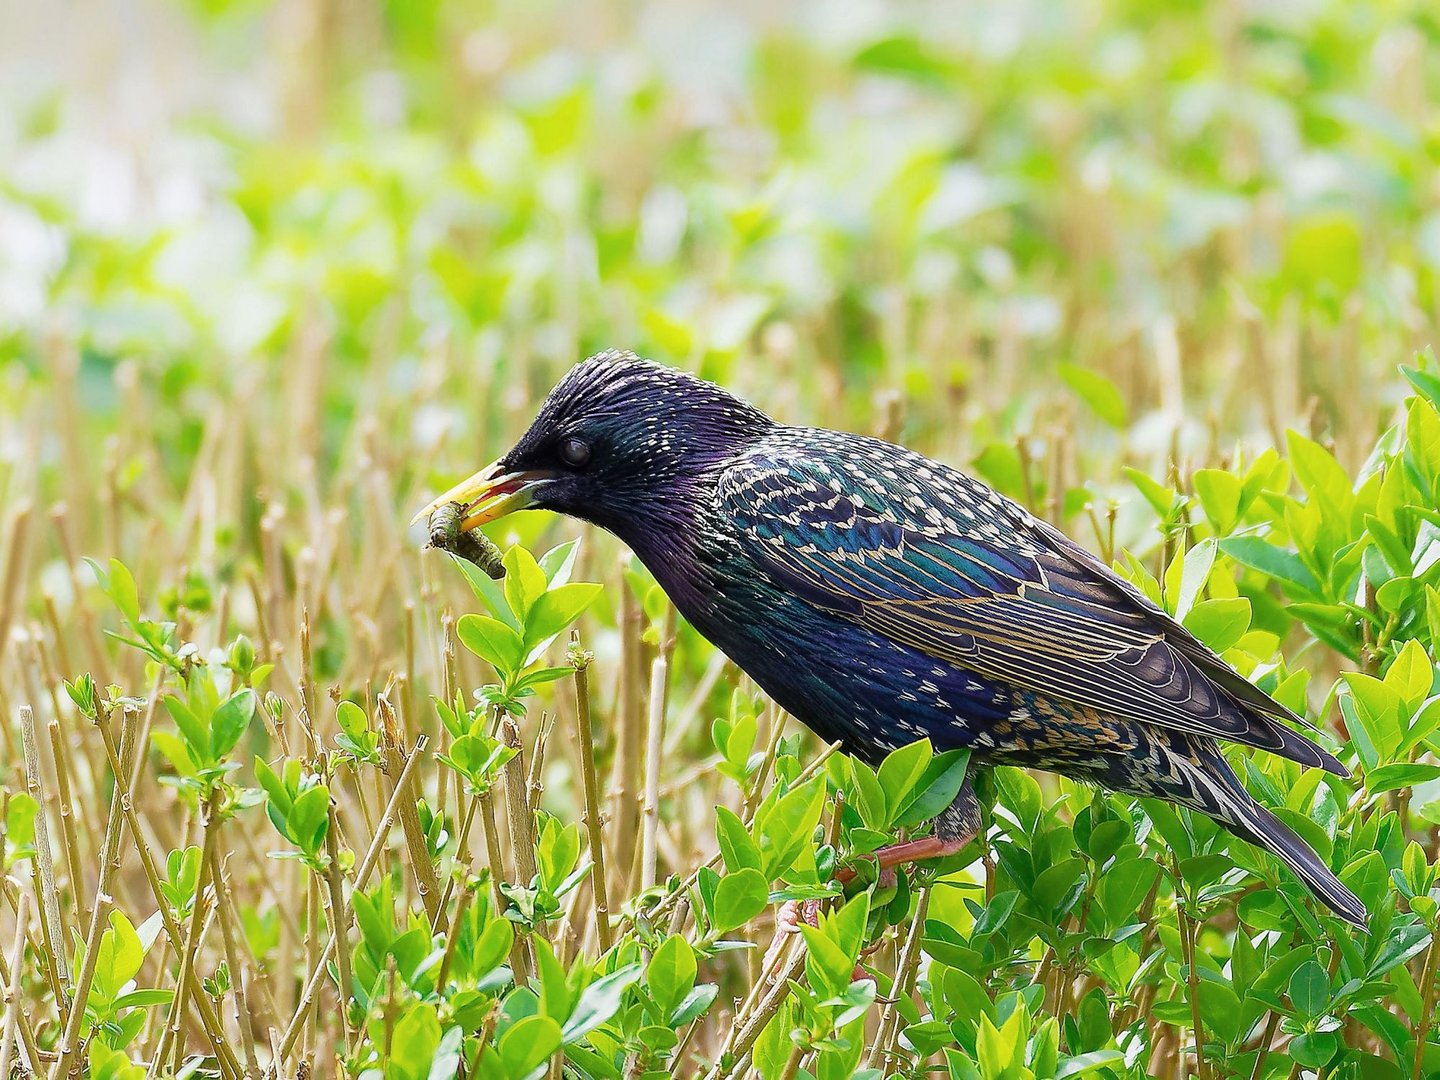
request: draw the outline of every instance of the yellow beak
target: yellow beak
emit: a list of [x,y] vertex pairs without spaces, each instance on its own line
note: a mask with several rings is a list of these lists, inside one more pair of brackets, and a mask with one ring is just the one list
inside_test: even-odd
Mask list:
[[411,521],[411,527],[427,519],[435,510],[444,505],[454,503],[463,506],[460,530],[467,531],[524,508],[534,500],[534,483],[548,478],[543,473],[522,471],[504,472],[499,461],[489,465],[447,491],[420,510]]

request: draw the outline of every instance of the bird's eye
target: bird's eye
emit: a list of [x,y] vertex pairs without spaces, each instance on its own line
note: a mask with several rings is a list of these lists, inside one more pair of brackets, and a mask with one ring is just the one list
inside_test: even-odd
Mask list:
[[573,468],[581,468],[588,464],[591,454],[590,448],[587,442],[577,437],[572,436],[565,439],[559,444],[559,457],[566,466]]

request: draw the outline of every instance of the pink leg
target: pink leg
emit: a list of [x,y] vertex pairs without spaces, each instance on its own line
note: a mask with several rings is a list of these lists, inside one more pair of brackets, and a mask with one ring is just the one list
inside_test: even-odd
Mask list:
[[[896,844],[881,848],[872,853],[879,865],[881,884],[894,884],[896,867],[922,860],[949,856],[962,850],[971,838],[965,837],[946,840],[932,835],[923,839]],[[778,909],[776,917],[777,933],[797,933],[801,921],[813,927],[818,925],[819,900],[789,900]],[[853,868],[841,868],[833,878],[843,884],[855,879],[857,873]]]
[[[906,864],[933,858],[945,857],[957,853],[965,847],[970,838],[966,837],[945,839],[932,835],[922,839],[886,846],[872,853],[882,873],[882,881],[886,880],[886,873],[893,882],[893,869]],[[846,884],[856,876],[856,870],[847,868],[839,871],[835,876],[838,881]]]
[[[944,857],[957,853],[965,847],[971,837],[942,839],[933,835],[922,839],[883,847],[872,853],[880,868],[879,880],[882,885],[894,885],[897,867],[926,859]],[[799,932],[801,922],[817,928],[820,899],[802,901],[792,900],[785,902],[776,912],[776,936],[766,956],[764,966],[768,968],[785,935]],[[855,878],[856,870],[845,867],[835,874],[835,880],[845,884]],[[863,969],[857,965],[854,979],[864,978]]]

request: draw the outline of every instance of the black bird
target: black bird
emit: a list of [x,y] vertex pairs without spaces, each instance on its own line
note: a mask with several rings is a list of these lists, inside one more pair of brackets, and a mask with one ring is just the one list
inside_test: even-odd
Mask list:
[[[1219,739],[1251,746],[1346,777],[1338,759],[1286,725],[1304,721],[1254,686],[1099,560],[1017,504],[953,468],[880,440],[835,431],[783,425],[718,386],[616,350],[579,363],[550,393],[529,430],[507,454],[433,503],[462,502],[466,530],[524,507],[551,509],[604,527],[631,547],[685,617],[784,708],[818,734],[872,763],[899,746],[927,736],[937,750],[968,747],[977,762],[1041,768],[1132,795],[1168,800],[1208,815],[1236,835],[1278,856],[1336,915],[1365,927],[1366,909],[1304,841],[1251,797],[1221,753]],[[888,863],[960,849],[979,824],[978,803],[969,785],[936,823],[935,839],[900,846]]]

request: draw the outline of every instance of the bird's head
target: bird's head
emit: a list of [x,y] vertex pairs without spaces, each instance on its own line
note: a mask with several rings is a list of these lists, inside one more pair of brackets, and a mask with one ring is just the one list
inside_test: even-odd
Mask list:
[[417,523],[444,503],[464,505],[461,527],[468,530],[521,509],[548,509],[602,525],[634,546],[637,532],[685,519],[709,474],[775,426],[763,412],[713,384],[619,351],[608,351],[578,364],[551,390],[526,434],[503,456],[439,497],[415,517]]

